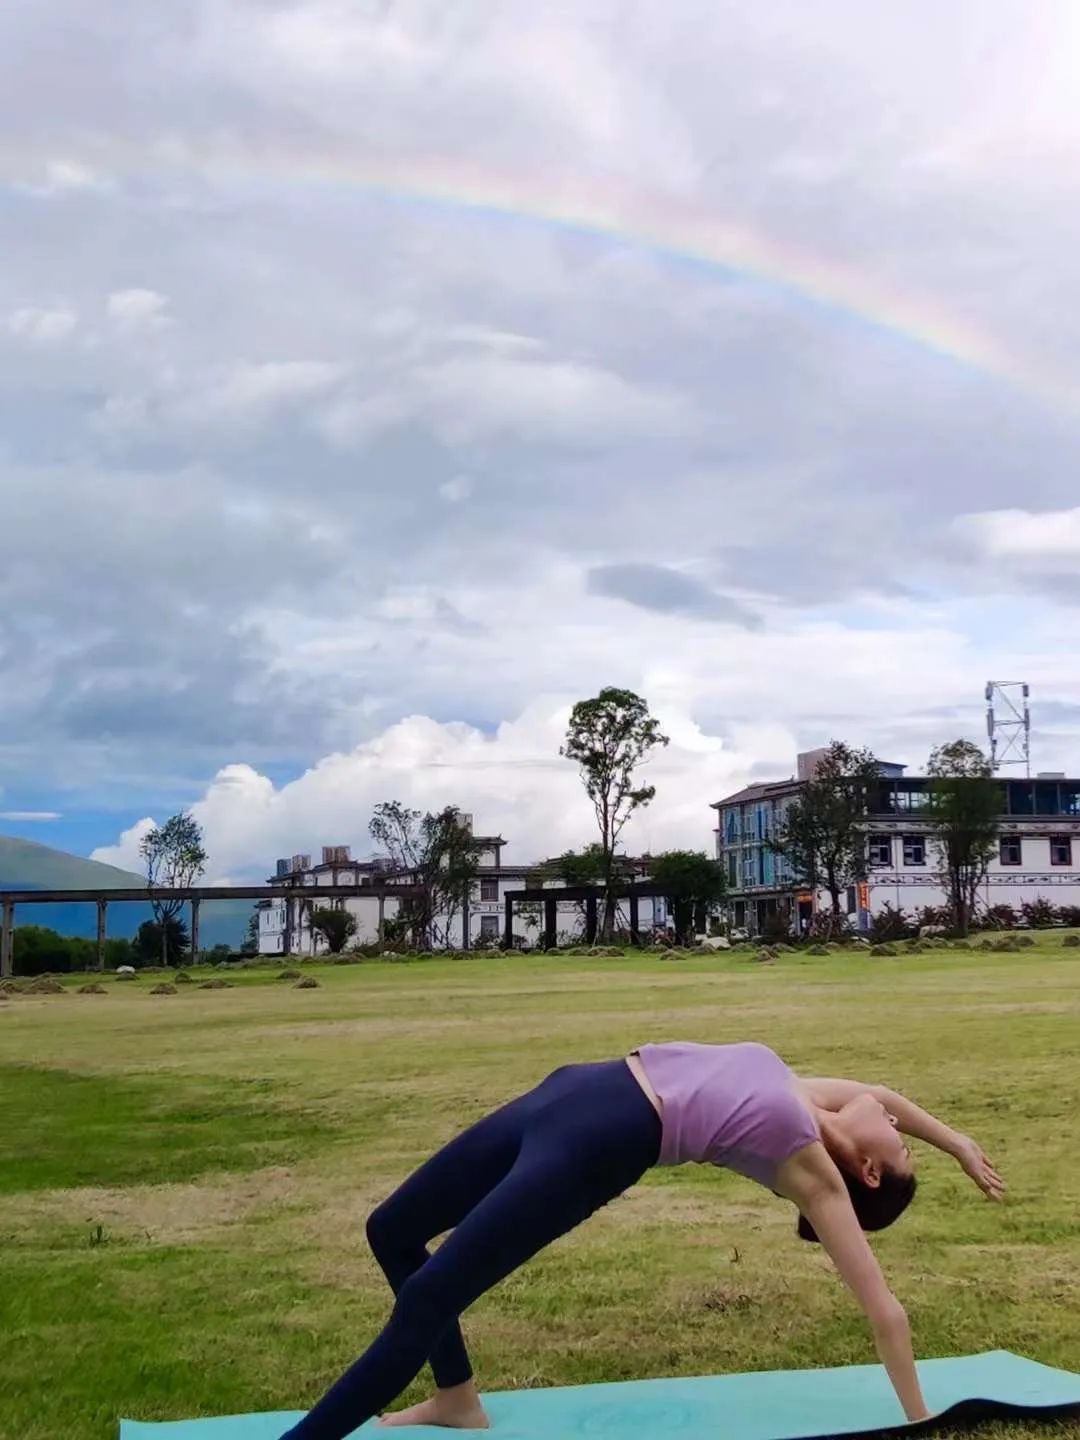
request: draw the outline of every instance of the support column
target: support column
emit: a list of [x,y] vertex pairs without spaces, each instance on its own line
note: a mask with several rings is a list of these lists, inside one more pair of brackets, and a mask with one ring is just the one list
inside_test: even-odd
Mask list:
[[291,897],[285,897],[285,922],[283,938],[283,954],[288,955],[292,954],[293,921],[293,901]]
[[512,897],[508,894],[505,899],[504,930],[504,948],[510,952],[514,947],[513,922],[514,914]]
[[471,921],[470,908],[470,887],[466,886],[462,900],[462,942],[461,947],[462,951],[468,951],[470,947],[470,925]]
[[2,905],[2,913],[0,913],[0,978],[10,978],[13,973],[14,911],[15,907],[13,902],[5,900]]
[[557,944],[557,900],[553,897],[544,899],[544,943],[545,949],[554,949]]
[[586,943],[591,946],[595,943],[598,925],[598,904],[596,894],[586,897]]
[[639,913],[639,898],[635,890],[631,890],[629,896],[629,917],[631,944],[636,946],[640,944]]
[[102,898],[97,899],[96,956],[96,969],[100,971],[104,970],[104,951],[106,936],[106,925],[108,902]]
[[190,932],[190,938],[191,960],[193,965],[198,963],[199,947],[200,900],[193,897],[190,902],[191,917]]
[[378,916],[377,929],[378,941],[381,946],[385,943],[385,904],[386,898],[384,892],[380,891],[378,898]]

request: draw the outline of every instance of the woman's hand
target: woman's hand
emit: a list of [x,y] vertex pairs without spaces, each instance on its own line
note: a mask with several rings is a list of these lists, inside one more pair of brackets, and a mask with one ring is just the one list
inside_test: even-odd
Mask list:
[[962,1134],[957,1134],[951,1151],[963,1170],[990,1199],[998,1201],[1004,1199],[1005,1187],[1004,1182],[976,1141],[970,1137]]

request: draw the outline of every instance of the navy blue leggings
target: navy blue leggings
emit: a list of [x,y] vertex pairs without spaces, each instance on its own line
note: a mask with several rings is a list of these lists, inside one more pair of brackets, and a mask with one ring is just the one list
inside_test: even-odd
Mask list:
[[[473,1375],[457,1319],[476,1299],[532,1256],[628,1188],[659,1159],[661,1120],[623,1060],[566,1066],[552,1073],[538,1087],[484,1118],[438,1152],[371,1214],[366,1228],[369,1242],[397,1297],[389,1321],[368,1349],[283,1440],[341,1440],[392,1402],[430,1359],[436,1384],[443,1388],[463,1383]],[[453,1232],[432,1255],[426,1243],[451,1228]]]

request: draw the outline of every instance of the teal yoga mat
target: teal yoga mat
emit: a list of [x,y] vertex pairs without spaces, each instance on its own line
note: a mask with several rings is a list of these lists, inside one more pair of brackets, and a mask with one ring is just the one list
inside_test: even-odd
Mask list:
[[[932,1421],[907,1425],[881,1366],[738,1374],[714,1377],[663,1379],[496,1393],[483,1397],[494,1429],[488,1433],[495,1440],[709,1440],[818,1440],[825,1436],[918,1435],[937,1427],[955,1428],[997,1418],[1054,1419],[1080,1414],[1080,1375],[1060,1371],[1002,1350],[973,1356],[922,1361],[918,1368]],[[122,1420],[119,1440],[275,1440],[302,1416],[302,1410],[158,1423]],[[418,1440],[445,1440],[447,1431],[414,1426],[403,1433]],[[377,1427],[371,1422],[353,1433],[368,1436]]]

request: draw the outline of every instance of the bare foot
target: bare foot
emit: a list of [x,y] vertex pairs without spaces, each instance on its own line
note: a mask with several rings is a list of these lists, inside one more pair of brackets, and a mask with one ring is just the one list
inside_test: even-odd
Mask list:
[[477,1396],[463,1397],[454,1395],[450,1392],[438,1392],[434,1397],[404,1410],[381,1416],[379,1424],[382,1428],[424,1425],[463,1429],[490,1429],[490,1422]]

